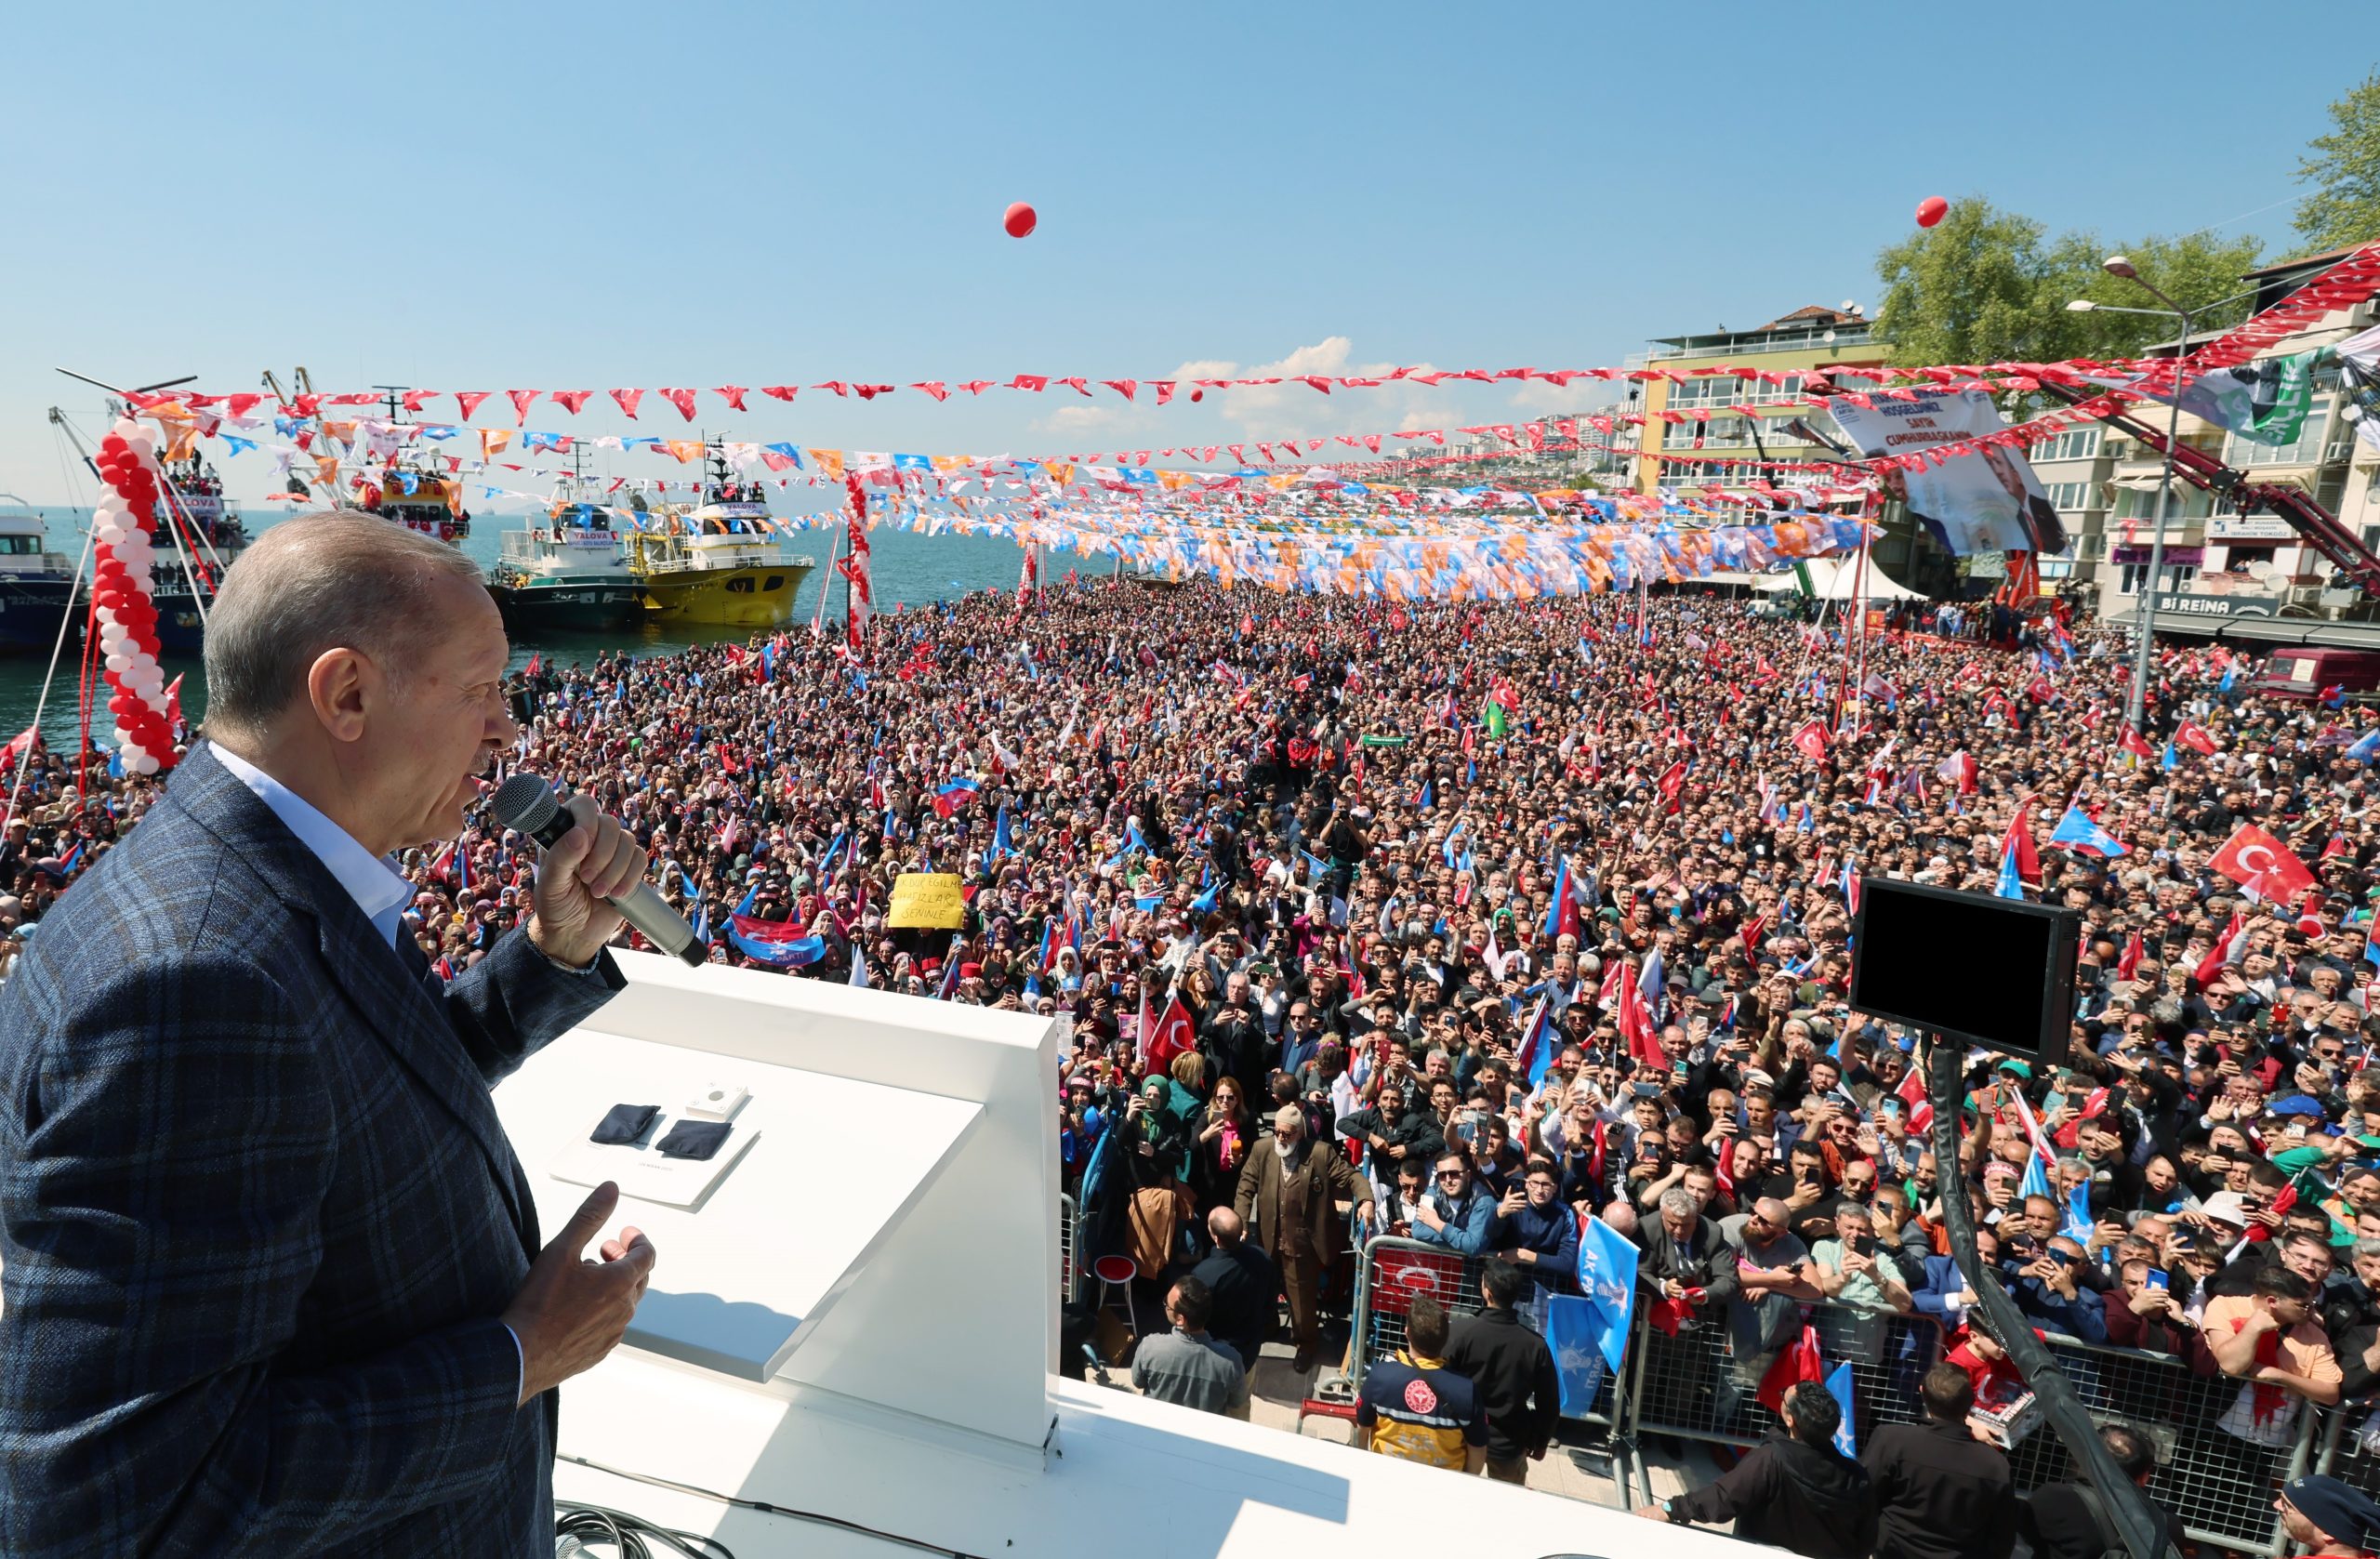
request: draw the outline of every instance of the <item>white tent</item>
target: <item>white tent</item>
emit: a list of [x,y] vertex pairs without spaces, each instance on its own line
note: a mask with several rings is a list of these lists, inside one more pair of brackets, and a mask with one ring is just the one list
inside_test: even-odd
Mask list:
[[[1840,558],[1809,559],[1805,563],[1815,598],[1830,601],[1850,601],[1861,596],[1858,560],[1856,554]],[[1926,600],[1921,592],[1911,590],[1889,578],[1871,559],[1865,576],[1865,599],[1877,601]],[[1764,593],[1799,592],[1800,585],[1795,574],[1791,569],[1758,579],[1753,588]]]

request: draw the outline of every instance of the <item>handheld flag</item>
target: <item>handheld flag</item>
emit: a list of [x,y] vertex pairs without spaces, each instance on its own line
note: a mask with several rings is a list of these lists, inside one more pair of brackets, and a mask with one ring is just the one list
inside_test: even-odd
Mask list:
[[2024,898],[2023,884],[2014,846],[2003,847],[2003,860],[1993,894],[2004,899],[2020,900]]
[[2110,858],[2127,854],[2127,848],[2109,832],[2074,805],[2069,807],[2050,837],[2049,842]]
[[1639,1252],[1634,1245],[1597,1216],[1581,1214],[1576,1275],[1584,1301],[1593,1307],[1604,1328],[1599,1342],[1605,1364],[1615,1372],[1621,1366],[1633,1313]]
[[1514,1052],[1514,1071],[1525,1076],[1532,1090],[1540,1085],[1556,1050],[1549,997],[1540,997]]
[[1175,1056],[1195,1050],[1195,1026],[1178,996],[1170,995],[1165,1007],[1153,1027],[1144,1019],[1138,1047],[1144,1073],[1159,1073],[1168,1069]]
[[2267,830],[2250,823],[2242,823],[2209,860],[2212,867],[2261,898],[2278,902],[2291,901],[2316,885],[2316,879],[2289,845]]
[[977,781],[967,775],[956,775],[938,787],[931,804],[940,817],[948,818],[974,799],[980,788]]
[[1837,1402],[1841,1410],[1841,1420],[1832,1438],[1833,1448],[1845,1457],[1854,1459],[1858,1457],[1853,1369],[1848,1361],[1837,1365],[1826,1379],[1825,1389]]

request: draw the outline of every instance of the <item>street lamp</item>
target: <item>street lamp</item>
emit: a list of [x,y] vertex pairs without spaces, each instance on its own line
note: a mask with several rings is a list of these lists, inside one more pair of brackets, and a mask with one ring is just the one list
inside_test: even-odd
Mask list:
[[2176,318],[2182,325],[2175,354],[2175,373],[2169,402],[2169,423],[2157,516],[2152,535],[2149,572],[2135,609],[2135,661],[2127,705],[2128,724],[2145,735],[2145,707],[2151,654],[2156,592],[2162,577],[2163,541],[2174,486],[2181,393],[2180,363],[2187,357],[2193,314],[2143,278],[2127,257],[2111,254],[2101,262],[2107,273],[2135,284],[2167,307],[2161,309],[2128,308],[2078,298],[2066,305],[2073,312],[2108,311]]

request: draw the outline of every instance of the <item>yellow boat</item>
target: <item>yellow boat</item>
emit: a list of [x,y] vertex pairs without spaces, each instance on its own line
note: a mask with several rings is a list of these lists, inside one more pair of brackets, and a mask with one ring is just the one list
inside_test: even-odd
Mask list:
[[654,527],[628,535],[630,568],[642,586],[645,609],[659,621],[747,628],[771,628],[790,620],[799,587],[817,562],[783,537],[762,497],[760,483],[721,480],[707,487],[702,503],[689,511],[656,514]]

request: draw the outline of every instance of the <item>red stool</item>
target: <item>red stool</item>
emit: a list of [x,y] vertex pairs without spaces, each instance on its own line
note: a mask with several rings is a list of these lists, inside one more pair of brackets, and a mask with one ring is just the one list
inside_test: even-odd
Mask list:
[[1091,1264],[1091,1273],[1100,1281],[1101,1288],[1098,1308],[1104,1309],[1109,1301],[1109,1290],[1120,1288],[1126,1297],[1128,1319],[1133,1338],[1139,1337],[1136,1312],[1130,1285],[1139,1275],[1137,1264],[1131,1258],[1119,1254],[1110,1254],[1095,1259]]

